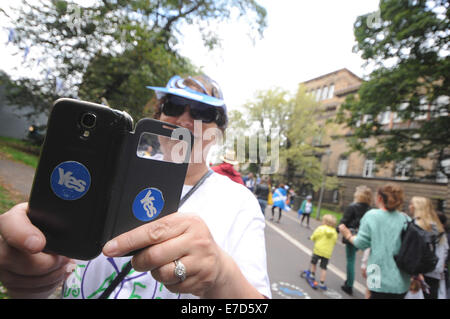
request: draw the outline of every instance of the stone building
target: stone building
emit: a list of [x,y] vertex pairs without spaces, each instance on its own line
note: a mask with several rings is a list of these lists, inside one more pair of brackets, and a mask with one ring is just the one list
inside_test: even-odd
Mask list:
[[[341,211],[352,202],[355,188],[359,185],[368,185],[374,192],[379,186],[389,182],[396,182],[404,188],[406,197],[404,210],[412,196],[424,196],[431,199],[437,209],[450,215],[450,187],[446,176],[436,171],[437,160],[432,157],[414,162],[408,159],[397,163],[389,163],[382,166],[376,165],[373,159],[365,157],[357,152],[351,152],[346,143],[346,137],[352,134],[351,129],[345,128],[344,125],[331,124],[326,126],[326,132],[321,136],[317,136],[312,143],[322,148],[321,161],[326,174],[338,177],[340,187],[331,191],[325,191],[323,197],[323,204]],[[344,68],[301,83],[305,87],[307,92],[313,95],[316,100],[320,102],[320,107],[317,113],[317,121],[325,125],[326,120],[335,118],[341,105],[349,94],[355,94],[364,80],[348,70]],[[381,115],[381,121],[389,128],[402,125],[396,116],[389,111]],[[319,197],[319,192],[313,196],[316,202]],[[369,139],[367,143],[375,143],[374,139]],[[420,166],[422,170],[414,170]]]

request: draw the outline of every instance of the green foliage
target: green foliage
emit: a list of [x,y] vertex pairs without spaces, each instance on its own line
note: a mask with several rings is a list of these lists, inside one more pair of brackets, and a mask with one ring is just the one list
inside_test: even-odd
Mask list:
[[[280,154],[280,173],[274,178],[298,187],[302,184],[312,184],[315,191],[320,188],[324,176],[318,156],[322,152],[310,144],[314,136],[320,135],[325,128],[318,125],[315,121],[311,121],[319,105],[310,96],[306,95],[304,87],[300,87],[295,95],[291,96],[287,91],[277,88],[257,92],[253,101],[245,105],[245,109],[249,116],[248,123],[257,123],[257,126],[268,135],[270,131],[276,129],[279,131]],[[333,188],[337,185],[334,178],[327,178],[326,188]]]
[[112,107],[127,111],[133,118],[138,119],[144,116],[152,117],[151,111],[144,108],[152,93],[152,92],[144,86],[148,85],[165,86],[165,84],[170,77],[175,74],[196,73],[194,67],[186,60],[171,52],[166,52],[163,47],[155,48],[151,49],[144,45],[126,50],[123,54],[116,56],[109,54],[99,55],[93,58],[84,75],[79,90],[79,97],[84,100],[93,101],[99,103],[106,101]]
[[[143,89],[147,85],[164,85],[170,76],[179,73],[192,72],[193,68],[187,59],[179,56],[176,47],[184,24],[196,24],[204,26],[201,30],[203,38],[209,47],[219,45],[216,35],[208,30],[207,25],[209,21],[224,21],[233,19],[236,12],[242,18],[246,18],[253,35],[261,34],[266,25],[266,10],[252,0],[230,0],[218,1],[210,0],[176,1],[170,0],[96,1],[91,7],[82,7],[74,1],[50,0],[41,0],[37,3],[31,4],[23,0],[22,5],[9,20],[15,31],[14,44],[20,53],[31,46],[32,50],[40,53],[39,62],[41,76],[37,78],[26,77],[14,80],[14,89],[8,96],[13,105],[33,105],[36,109],[36,113],[47,112],[52,102],[61,96],[87,98],[97,102],[104,97],[111,105],[127,109],[135,116],[142,115],[145,104],[151,97],[151,91]],[[31,57],[25,61],[25,67],[36,67],[38,60]]]
[[[373,19],[373,13],[358,17],[353,28],[357,43],[354,51],[360,53],[367,65],[371,65],[375,68],[367,81],[363,83],[358,93],[358,97],[352,96],[347,99],[337,120],[354,129],[354,135],[349,141],[352,148],[366,154],[372,154],[379,163],[402,160],[408,157],[415,158],[424,158],[436,153],[441,161],[445,156],[445,150],[449,145],[450,137],[449,98],[450,84],[448,74],[450,74],[450,58],[448,48],[450,37],[449,6],[447,1],[430,1],[380,0],[379,22]],[[393,112],[396,120],[392,127],[388,127],[380,121],[383,113],[388,111]],[[369,137],[375,137],[378,142],[372,147],[368,147],[366,142]]]

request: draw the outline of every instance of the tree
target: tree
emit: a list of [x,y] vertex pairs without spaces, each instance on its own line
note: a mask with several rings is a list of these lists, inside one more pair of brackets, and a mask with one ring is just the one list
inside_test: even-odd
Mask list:
[[[450,67],[449,46],[450,40],[449,5],[447,1],[435,0],[381,0],[378,12],[359,16],[354,25],[354,32],[357,43],[353,51],[360,53],[367,65],[373,66],[374,70],[360,88],[357,96],[350,96],[342,106],[338,121],[353,129],[353,136],[348,140],[352,148],[375,158],[378,163],[399,162],[407,158],[416,159],[437,155],[439,164],[449,156],[448,149],[450,138],[449,98],[450,94]],[[388,127],[382,119],[389,111],[394,117],[394,126]],[[376,139],[376,144],[369,147],[366,140],[372,137]]]
[[[257,123],[257,126],[268,135],[271,129],[275,129],[279,132],[280,154],[280,161],[282,163],[278,178],[292,185],[298,187],[302,184],[312,184],[316,192],[320,187],[324,177],[319,159],[321,150],[311,145],[313,137],[319,135],[324,128],[319,126],[316,122],[311,120],[315,117],[318,105],[311,96],[307,95],[303,87],[299,87],[295,95],[291,97],[288,91],[277,88],[265,91],[260,91],[256,93],[254,101],[246,104],[245,107],[249,117],[249,122]],[[337,183],[335,178],[326,177],[326,188],[331,189],[335,187]]]
[[[218,35],[209,31],[206,24],[212,21],[226,21],[232,19],[236,12],[242,17],[246,18],[254,36],[261,34],[266,24],[266,10],[253,0],[226,0],[222,1],[206,0],[179,1],[169,0],[141,0],[125,1],[97,0],[91,7],[82,7],[74,1],[52,0],[41,0],[34,6],[22,0],[22,7],[16,10],[9,18],[14,34],[11,41],[22,52],[38,52],[33,56],[25,60],[25,66],[32,67],[38,65],[42,76],[38,78],[25,77],[16,81],[18,90],[12,98],[20,96],[20,90],[38,95],[40,103],[35,104],[38,112],[47,111],[50,104],[56,97],[61,96],[99,98],[99,94],[122,105],[130,105],[130,101],[117,95],[121,93],[133,95],[141,91],[133,91],[132,87],[138,85],[143,87],[147,84],[139,81],[151,79],[153,85],[165,84],[171,71],[176,73],[192,69],[188,60],[178,55],[176,46],[178,38],[182,36],[182,27],[185,23],[202,25],[201,32],[206,45],[212,48],[218,43]],[[137,114],[139,107],[144,108],[139,99],[131,108]],[[131,69],[115,70],[111,65],[115,63]],[[100,82],[95,74],[100,71],[104,76]],[[81,83],[83,88],[78,92]]]
[[112,107],[121,109],[127,111],[133,118],[138,119],[144,116],[152,117],[153,108],[144,108],[152,93],[146,87],[147,84],[164,86],[168,79],[175,74],[194,74],[198,71],[191,65],[189,61],[173,52],[168,52],[161,46],[158,48],[148,48],[148,45],[140,45],[115,56],[111,54],[98,55],[93,58],[84,73],[78,92],[78,97],[83,100],[101,102],[106,103]]

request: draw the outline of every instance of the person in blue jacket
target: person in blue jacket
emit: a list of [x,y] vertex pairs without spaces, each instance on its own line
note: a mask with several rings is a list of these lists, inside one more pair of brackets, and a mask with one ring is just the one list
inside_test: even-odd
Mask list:
[[277,222],[279,223],[281,218],[282,212],[282,210],[289,210],[286,203],[287,197],[287,191],[284,184],[280,183],[278,187],[275,191],[272,196],[273,201],[273,205],[271,210],[272,214],[272,216],[270,220],[273,221],[274,217],[275,209],[278,208],[278,218]]

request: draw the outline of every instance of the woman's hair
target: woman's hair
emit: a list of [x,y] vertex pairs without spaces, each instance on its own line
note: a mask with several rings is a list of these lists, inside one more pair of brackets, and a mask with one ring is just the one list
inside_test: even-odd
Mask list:
[[397,210],[403,206],[404,200],[404,192],[402,187],[397,184],[393,183],[389,183],[377,189],[377,193],[381,198],[383,202],[385,208],[390,212]]
[[323,216],[323,222],[324,224],[334,228],[336,227],[336,223],[337,223],[336,217],[330,214],[327,214]]
[[413,205],[414,209],[414,218],[416,218],[417,224],[423,229],[428,231],[432,231],[432,224],[435,224],[439,232],[443,232],[444,228],[436,212],[435,211],[431,202],[428,198],[418,196],[414,196],[411,200],[411,204]]
[[373,200],[372,190],[368,187],[364,185],[357,186],[354,194],[354,202],[359,203],[365,203],[370,206],[371,204],[372,206],[372,198]]

